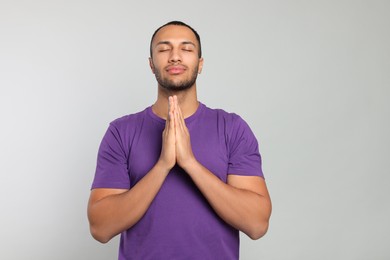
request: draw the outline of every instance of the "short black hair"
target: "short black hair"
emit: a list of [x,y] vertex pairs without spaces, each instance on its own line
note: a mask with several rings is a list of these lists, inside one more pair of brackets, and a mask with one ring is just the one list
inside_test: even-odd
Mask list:
[[153,34],[150,43],[150,57],[152,57],[152,44],[155,37],[155,36],[159,30],[166,26],[173,25],[184,26],[190,29],[194,34],[199,44],[198,53],[200,59],[202,57],[201,44],[200,36],[199,35],[192,27],[185,23],[181,21],[172,21],[160,26]]

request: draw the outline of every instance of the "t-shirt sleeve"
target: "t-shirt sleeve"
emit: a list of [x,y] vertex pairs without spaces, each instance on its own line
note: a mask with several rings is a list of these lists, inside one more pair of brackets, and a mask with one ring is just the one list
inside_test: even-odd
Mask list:
[[248,125],[242,118],[235,114],[232,120],[232,127],[230,132],[228,144],[229,150],[229,159],[228,174],[236,175],[251,176],[257,176],[264,177],[262,170],[262,162],[259,150],[258,142],[256,138]]
[[97,159],[97,163],[95,175],[92,185],[92,189],[97,188],[105,188],[130,189],[130,181],[128,171],[127,162],[127,158],[125,150],[123,146],[121,137],[120,132],[116,126],[112,122],[106,132],[101,142],[98,153]]

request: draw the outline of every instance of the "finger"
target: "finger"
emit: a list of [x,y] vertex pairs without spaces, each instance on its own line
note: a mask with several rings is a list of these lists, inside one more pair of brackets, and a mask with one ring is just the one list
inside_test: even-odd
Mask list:
[[175,94],[172,98],[174,110],[175,112],[177,109],[177,104],[178,102],[177,97]]
[[182,131],[186,131],[186,126],[184,117],[181,109],[179,105],[177,103],[177,120],[180,122],[179,125]]
[[168,129],[173,130],[174,128],[175,123],[174,116],[174,101],[173,97],[170,96],[168,99],[168,116],[167,121],[169,122]]
[[172,98],[170,95],[168,98],[168,120],[169,118],[170,113],[172,110],[172,104],[173,106],[172,102]]
[[183,123],[184,121],[184,119],[181,108],[180,107],[179,105],[177,109],[178,111],[179,118]]
[[170,97],[168,97],[168,104],[167,115],[167,119],[169,119],[169,115],[170,109],[171,103],[170,105],[171,101],[170,103]]
[[178,114],[180,108],[179,108],[177,96],[173,96],[174,109],[175,115],[177,118],[178,119],[179,119]]
[[169,120],[170,122],[168,128],[170,132],[171,130],[174,134],[174,130],[176,123],[175,117],[173,112],[171,110],[169,113]]
[[181,130],[182,128],[182,122],[181,122],[179,113],[180,109],[178,103],[177,95],[173,97],[174,105],[174,109],[175,107],[174,111],[175,123],[176,129]]

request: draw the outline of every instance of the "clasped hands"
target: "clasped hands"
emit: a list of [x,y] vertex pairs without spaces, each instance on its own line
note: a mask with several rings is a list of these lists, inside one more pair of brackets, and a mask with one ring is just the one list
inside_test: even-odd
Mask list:
[[162,134],[162,148],[160,157],[159,161],[163,164],[166,169],[169,170],[173,168],[177,164],[184,169],[191,164],[196,160],[193,154],[190,139],[190,135],[187,127],[186,126],[182,112],[179,106],[177,96],[170,96],[168,99],[168,114],[165,127]]

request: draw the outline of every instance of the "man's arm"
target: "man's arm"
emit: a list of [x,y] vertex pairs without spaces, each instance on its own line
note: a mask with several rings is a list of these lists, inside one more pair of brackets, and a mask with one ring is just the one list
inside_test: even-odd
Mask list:
[[90,224],[91,235],[97,240],[103,243],[108,242],[111,238],[125,230],[127,230],[139,221],[149,207],[159,190],[168,174],[169,170],[163,168],[162,165],[156,164],[134,187],[129,190],[117,189],[92,189],[88,206],[88,216]]
[[226,222],[235,228],[245,233],[252,239],[257,239],[261,237],[266,233],[271,213],[271,202],[265,182],[263,178],[255,176],[247,176],[229,175],[226,184],[222,181],[197,161],[192,152],[189,133],[179,106],[176,97],[174,99],[174,113],[176,140],[176,156],[177,162],[189,175],[217,214]]
[[123,189],[93,189],[91,192],[88,207],[88,217],[92,236],[97,240],[103,243],[107,242],[116,235],[130,228],[140,220],[147,210],[160,189],[170,170],[176,164],[175,151],[175,137],[174,124],[171,116],[173,112],[172,106],[169,106],[169,115],[162,135],[162,148],[160,158],[154,167],[133,187],[129,190]]
[[271,202],[265,182],[263,178],[255,176],[247,176],[229,175],[227,183],[222,181],[197,161],[194,161],[184,168],[189,175],[215,211],[223,220],[235,228],[245,233],[252,239],[257,239],[263,236],[267,232],[269,220],[271,213]]

